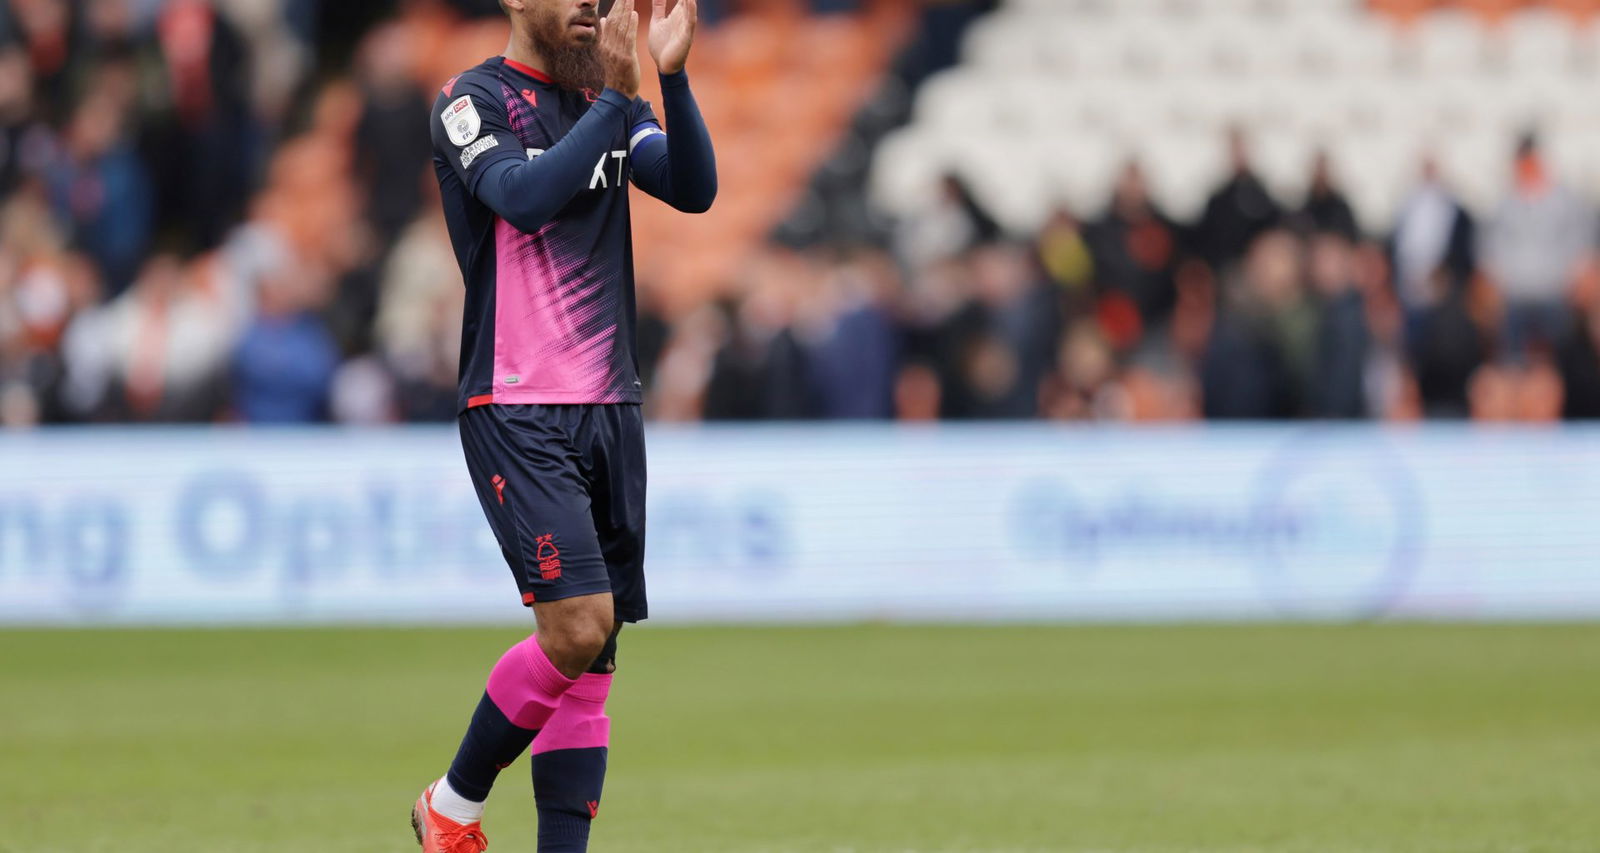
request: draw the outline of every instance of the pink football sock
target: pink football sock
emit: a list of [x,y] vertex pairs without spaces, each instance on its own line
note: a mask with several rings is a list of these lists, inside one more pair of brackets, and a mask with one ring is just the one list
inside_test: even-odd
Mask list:
[[511,764],[530,745],[537,731],[551,719],[565,692],[577,682],[562,675],[549,660],[533,636],[510,648],[492,668],[487,684],[441,789],[441,804],[448,809],[452,795],[459,795],[459,807],[451,816],[459,822],[476,820],[501,769]]
[[545,726],[560,705],[563,695],[578,682],[563,675],[548,658],[538,643],[537,636],[531,636],[507,651],[493,668],[488,679],[487,692],[490,698],[512,724],[523,729],[538,730]]
[[538,815],[540,851],[586,851],[592,821],[598,816],[609,751],[610,721],[603,710],[613,678],[610,674],[585,673],[562,698],[559,708],[534,740],[532,746],[532,776]]
[[611,674],[584,673],[562,697],[557,709],[540,730],[532,745],[533,754],[565,749],[580,749],[609,746],[610,722],[604,708],[613,679]]

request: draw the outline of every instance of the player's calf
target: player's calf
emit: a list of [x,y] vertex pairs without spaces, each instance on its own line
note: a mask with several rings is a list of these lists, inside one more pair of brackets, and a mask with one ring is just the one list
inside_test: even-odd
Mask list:
[[529,745],[555,712],[563,696],[577,681],[563,674],[545,652],[537,636],[532,636],[508,649],[491,671],[485,690],[447,774],[431,790],[431,808],[457,825],[474,826],[481,818],[485,801],[500,771],[511,764]]
[[539,850],[543,853],[566,853],[586,850],[592,821],[598,816],[608,757],[610,721],[604,710],[613,675],[589,672],[582,675],[577,682],[563,697],[560,707],[532,744],[532,776],[538,814]]

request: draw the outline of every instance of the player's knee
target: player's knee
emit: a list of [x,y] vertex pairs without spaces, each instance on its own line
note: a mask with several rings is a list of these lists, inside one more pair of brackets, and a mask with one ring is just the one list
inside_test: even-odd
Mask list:
[[588,669],[605,648],[612,631],[612,616],[608,613],[582,613],[563,620],[558,624],[543,627],[541,631],[543,645],[552,662],[565,676],[575,677]]

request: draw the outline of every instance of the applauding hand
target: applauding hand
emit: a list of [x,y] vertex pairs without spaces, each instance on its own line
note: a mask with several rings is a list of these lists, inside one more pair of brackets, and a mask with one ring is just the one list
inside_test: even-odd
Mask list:
[[648,39],[650,52],[661,74],[665,75],[677,73],[683,69],[692,43],[697,22],[697,0],[679,0],[669,15],[666,10],[667,0],[652,0],[652,17]]

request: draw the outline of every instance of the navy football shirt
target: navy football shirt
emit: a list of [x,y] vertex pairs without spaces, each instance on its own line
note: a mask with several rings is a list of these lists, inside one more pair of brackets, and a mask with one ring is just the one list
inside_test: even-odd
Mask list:
[[[459,409],[492,403],[572,404],[639,403],[642,398],[635,352],[635,296],[628,185],[631,153],[663,132],[647,102],[608,90],[602,95],[561,89],[537,70],[497,56],[449,81],[437,99],[431,121],[435,165],[449,231],[467,288],[461,357]],[[504,220],[479,199],[479,182],[494,164],[514,158],[536,159],[563,139],[589,110],[616,110],[615,129],[609,144],[582,163],[577,192],[551,217],[528,234]]]

